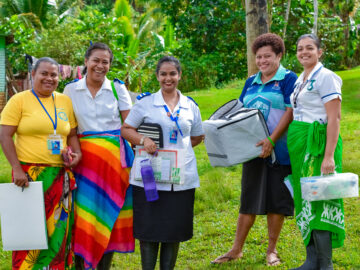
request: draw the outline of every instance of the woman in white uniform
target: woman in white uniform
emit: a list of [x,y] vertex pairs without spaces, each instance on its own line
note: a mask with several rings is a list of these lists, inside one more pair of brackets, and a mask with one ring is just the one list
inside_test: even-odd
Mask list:
[[112,51],[105,43],[94,43],[87,50],[85,56],[86,76],[82,79],[67,85],[63,93],[71,97],[78,126],[78,134],[83,154],[82,162],[75,169],[75,175],[78,187],[76,192],[75,207],[74,246],[76,257],[76,269],[110,269],[113,252],[134,252],[134,240],[132,230],[132,194],[129,185],[129,176],[127,167],[131,166],[131,161],[126,159],[126,152],[124,151],[126,144],[120,136],[121,120],[126,118],[132,105],[130,96],[123,82],[117,80],[111,81],[105,78],[113,59]]
[[133,180],[134,173],[132,169],[130,182],[133,186],[134,218],[134,235],[140,242],[142,269],[155,269],[158,251],[160,246],[160,269],[174,269],[180,242],[189,240],[193,234],[193,215],[195,188],[199,187],[199,180],[195,156],[193,148],[203,140],[203,133],[200,111],[196,103],[191,99],[182,95],[177,86],[181,76],[181,70],[179,61],[175,57],[165,56],[157,63],[156,75],[162,89],[154,94],[142,94],[131,110],[121,130],[123,137],[135,145],[142,145],[147,153],[152,154],[156,151],[156,145],[153,140],[140,134],[135,130],[143,123],[156,123],[160,125],[163,131],[164,149],[185,149],[185,180],[183,184],[171,184],[157,183],[156,185],[159,195],[159,199],[153,202],[146,201],[145,194],[142,181]]
[[341,247],[345,238],[344,215],[343,203],[342,199],[310,202],[302,199],[300,181],[300,177],[317,176],[321,174],[328,174],[342,171],[342,141],[339,135],[341,107],[341,89],[342,81],[340,77],[326,68],[319,62],[322,52],[319,39],[313,34],[307,34],[300,37],[297,42],[297,58],[305,69],[295,83],[295,89],[290,98],[293,108],[294,121],[290,124],[288,134],[288,146],[292,170],[291,182],[294,189],[294,199],[296,214],[296,218],[307,252],[307,259],[303,265],[296,269],[306,270],[317,269],[333,269],[332,260],[332,248]]

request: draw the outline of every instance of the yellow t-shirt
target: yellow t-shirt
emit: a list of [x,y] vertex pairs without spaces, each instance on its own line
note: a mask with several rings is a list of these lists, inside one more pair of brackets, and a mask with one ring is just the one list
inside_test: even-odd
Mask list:
[[[17,130],[15,134],[15,145],[18,159],[23,162],[32,163],[53,164],[51,165],[64,164],[60,155],[53,155],[47,146],[47,140],[49,135],[54,133],[54,128],[52,122],[39,102],[31,90],[27,90],[14,95],[7,104],[1,114],[1,125],[17,126]],[[67,136],[72,128],[76,128],[77,124],[74,115],[72,104],[70,98],[60,93],[54,92],[54,97],[57,114],[57,126],[56,133],[62,136],[64,148],[67,142]],[[52,118],[55,123],[55,117],[54,102],[52,97],[46,98],[39,98]]]

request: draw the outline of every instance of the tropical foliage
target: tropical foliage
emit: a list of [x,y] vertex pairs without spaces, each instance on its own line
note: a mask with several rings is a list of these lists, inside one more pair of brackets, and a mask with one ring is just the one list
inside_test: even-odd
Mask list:
[[[83,64],[83,56],[90,41],[108,43],[114,52],[115,59],[108,77],[117,77],[125,81],[128,87],[134,91],[154,91],[158,88],[154,71],[157,60],[164,54],[172,54],[181,60],[183,68],[182,80],[180,87],[183,91],[205,88],[213,85],[217,86],[237,78],[247,77],[245,19],[244,1],[214,0],[210,1],[204,0],[193,1],[185,0],[75,0],[0,0],[0,33],[12,34],[14,42],[7,47],[8,62],[15,74],[28,70],[23,60],[23,55],[27,53],[36,57],[51,56],[63,64],[79,65]],[[335,70],[346,69],[360,64],[360,0],[318,0],[318,35],[322,40],[325,52],[322,60],[327,67]],[[296,40],[302,34],[311,32],[314,22],[314,10],[313,1],[267,0],[270,31],[284,36],[287,51],[283,59],[283,65],[299,73],[300,67],[296,58]]]

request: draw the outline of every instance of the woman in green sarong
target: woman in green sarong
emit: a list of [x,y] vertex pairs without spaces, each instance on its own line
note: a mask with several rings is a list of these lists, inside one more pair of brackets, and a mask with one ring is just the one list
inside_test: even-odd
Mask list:
[[339,135],[341,104],[341,78],[331,71],[327,69],[319,62],[322,52],[319,39],[313,34],[307,34],[300,37],[297,42],[297,58],[304,68],[303,72],[295,83],[295,90],[290,98],[292,102],[294,121],[290,124],[288,134],[288,146],[292,169],[291,181],[294,191],[294,199],[296,214],[296,221],[301,233],[307,252],[307,257],[305,263],[297,269],[305,270],[316,269],[333,269],[332,260],[332,248],[341,247],[345,238],[344,215],[343,203],[341,199],[310,202],[302,199],[300,181],[300,177],[304,177],[341,172],[342,168],[342,141]]

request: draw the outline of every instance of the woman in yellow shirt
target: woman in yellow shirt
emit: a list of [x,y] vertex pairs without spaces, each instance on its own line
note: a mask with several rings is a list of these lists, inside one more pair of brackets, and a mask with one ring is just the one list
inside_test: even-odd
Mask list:
[[[13,269],[66,269],[72,265],[71,238],[71,227],[73,219],[73,200],[72,191],[75,187],[75,180],[68,167],[73,167],[81,160],[81,154],[79,144],[76,134],[76,124],[71,101],[68,97],[55,91],[58,85],[58,78],[59,68],[57,62],[50,58],[44,57],[37,61],[32,72],[33,80],[33,89],[21,92],[12,97],[5,107],[1,115],[1,123],[0,140],[3,151],[12,168],[13,176],[13,182],[20,187],[27,187],[30,181],[43,181],[46,218],[49,248],[45,250],[14,251],[12,258]],[[68,153],[69,160],[65,165],[60,152],[66,149],[67,145],[71,146],[73,153]],[[11,138],[15,135],[15,141]]]

